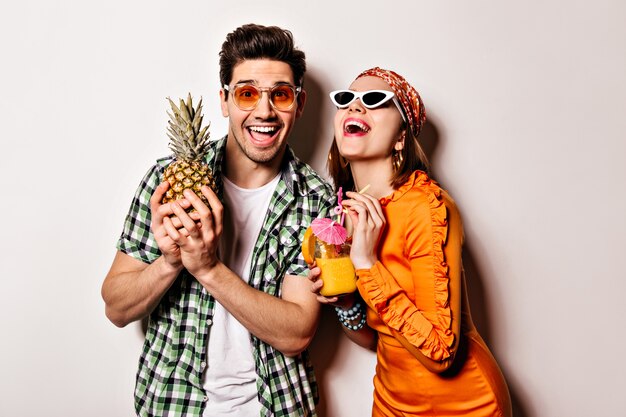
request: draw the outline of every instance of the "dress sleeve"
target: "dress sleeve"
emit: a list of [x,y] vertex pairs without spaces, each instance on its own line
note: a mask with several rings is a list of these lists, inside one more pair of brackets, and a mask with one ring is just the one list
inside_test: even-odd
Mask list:
[[[411,273],[414,281],[429,279],[433,280],[434,311],[427,314],[419,309],[385,266],[379,260],[370,270],[357,270],[359,291],[370,307],[374,309],[396,337],[405,345],[434,361],[441,362],[454,356],[455,350],[458,345],[452,325],[452,312],[450,306],[450,277],[444,249],[448,235],[448,212],[440,188],[431,186],[427,193],[423,194],[413,207],[411,215],[407,217],[404,254],[411,267]],[[455,317],[460,318],[460,311],[455,311]],[[455,293],[455,303],[460,297]],[[460,326],[456,324],[457,333]]]

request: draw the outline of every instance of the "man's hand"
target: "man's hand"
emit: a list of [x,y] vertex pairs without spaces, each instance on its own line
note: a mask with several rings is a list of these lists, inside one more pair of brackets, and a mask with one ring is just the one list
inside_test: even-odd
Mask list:
[[[166,263],[175,268],[182,268],[182,262],[180,249],[178,244],[172,240],[166,229],[165,224],[167,223],[171,224],[173,228],[178,229],[182,228],[182,222],[174,215],[172,203],[162,204],[161,202],[170,185],[167,181],[160,184],[155,190],[150,200],[150,205],[152,216],[151,228],[153,235]],[[186,200],[181,200],[175,204],[184,210],[191,206],[190,202]],[[194,213],[192,217],[198,218],[198,215]]]
[[[191,190],[184,190],[185,199],[169,203],[171,210],[175,217],[171,219],[167,216],[161,219],[168,238],[179,250],[180,259],[183,265],[192,275],[197,276],[210,271],[218,262],[217,253],[219,241],[223,230],[222,222],[223,206],[214,192],[208,186],[203,186],[201,191],[208,201],[210,208]],[[190,214],[185,211],[185,201],[195,208],[196,212]],[[177,227],[176,220],[180,221],[181,227]]]
[[183,266],[182,252],[178,243],[174,241],[170,235],[170,231],[185,233],[182,222],[174,212],[174,208],[185,214],[186,218],[193,222],[200,220],[200,215],[196,213],[186,214],[185,209],[191,207],[191,203],[183,198],[175,203],[161,204],[162,198],[170,185],[165,181],[156,188],[150,200],[150,208],[152,216],[151,229],[161,253],[160,257],[150,264],[145,263],[122,252],[118,251],[108,274],[102,286],[102,296],[105,302],[107,317],[116,325],[122,327],[132,322],[145,317],[156,308],[161,299],[175,281]]

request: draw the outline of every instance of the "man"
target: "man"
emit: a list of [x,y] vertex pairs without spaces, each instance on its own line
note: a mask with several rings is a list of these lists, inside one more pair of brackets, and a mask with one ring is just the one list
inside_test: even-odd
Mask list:
[[[220,53],[221,106],[223,115],[229,118],[228,134],[214,143],[207,159],[224,194],[222,203],[206,185],[202,190],[210,208],[193,193],[185,193],[185,199],[166,204],[159,203],[170,184],[160,183],[163,170],[172,158],[157,161],[144,178],[135,196],[118,245],[118,251],[102,288],[107,317],[120,328],[149,315],[149,323],[136,381],[136,412],[142,416],[314,416],[317,391],[306,348],[314,335],[320,309],[306,277],[306,265],[300,255],[300,239],[313,218],[326,216],[334,201],[332,188],[296,157],[286,143],[296,119],[301,116],[307,95],[301,86],[306,68],[304,53],[294,47],[291,32],[275,27],[244,25],[228,35]],[[191,205],[197,211],[186,213]]]

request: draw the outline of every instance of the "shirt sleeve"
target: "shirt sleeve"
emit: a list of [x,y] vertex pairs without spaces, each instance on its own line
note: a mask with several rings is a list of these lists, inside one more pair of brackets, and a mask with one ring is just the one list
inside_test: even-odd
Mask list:
[[[444,249],[448,231],[447,211],[440,190],[424,194],[427,204],[416,204],[407,219],[405,255],[410,263],[413,280],[430,279],[434,280],[433,291],[435,309],[434,314],[426,314],[418,308],[384,265],[378,261],[370,270],[357,270],[359,292],[370,307],[374,309],[396,337],[401,337],[425,356],[435,361],[444,361],[452,356],[455,338],[452,328],[452,316],[449,301],[449,268],[445,258]],[[429,275],[433,278],[424,277],[424,273]]]
[[307,276],[308,267],[300,252],[296,258],[295,258],[293,263],[290,266],[287,271],[287,275],[302,276]]
[[136,192],[125,220],[122,232],[117,244],[117,249],[126,254],[145,263],[151,263],[157,259],[161,254],[151,231],[151,222],[150,199],[156,188],[161,181],[162,171],[162,167],[156,164],[148,171],[142,180]]

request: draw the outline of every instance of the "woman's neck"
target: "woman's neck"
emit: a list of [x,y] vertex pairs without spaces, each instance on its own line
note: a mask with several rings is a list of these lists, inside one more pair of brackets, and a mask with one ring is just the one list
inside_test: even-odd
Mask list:
[[390,157],[389,159],[370,161],[355,161],[350,163],[350,167],[355,183],[355,188],[357,192],[369,185],[366,193],[378,199],[387,196],[393,192],[393,188],[391,185],[391,179],[393,174],[393,170]]

